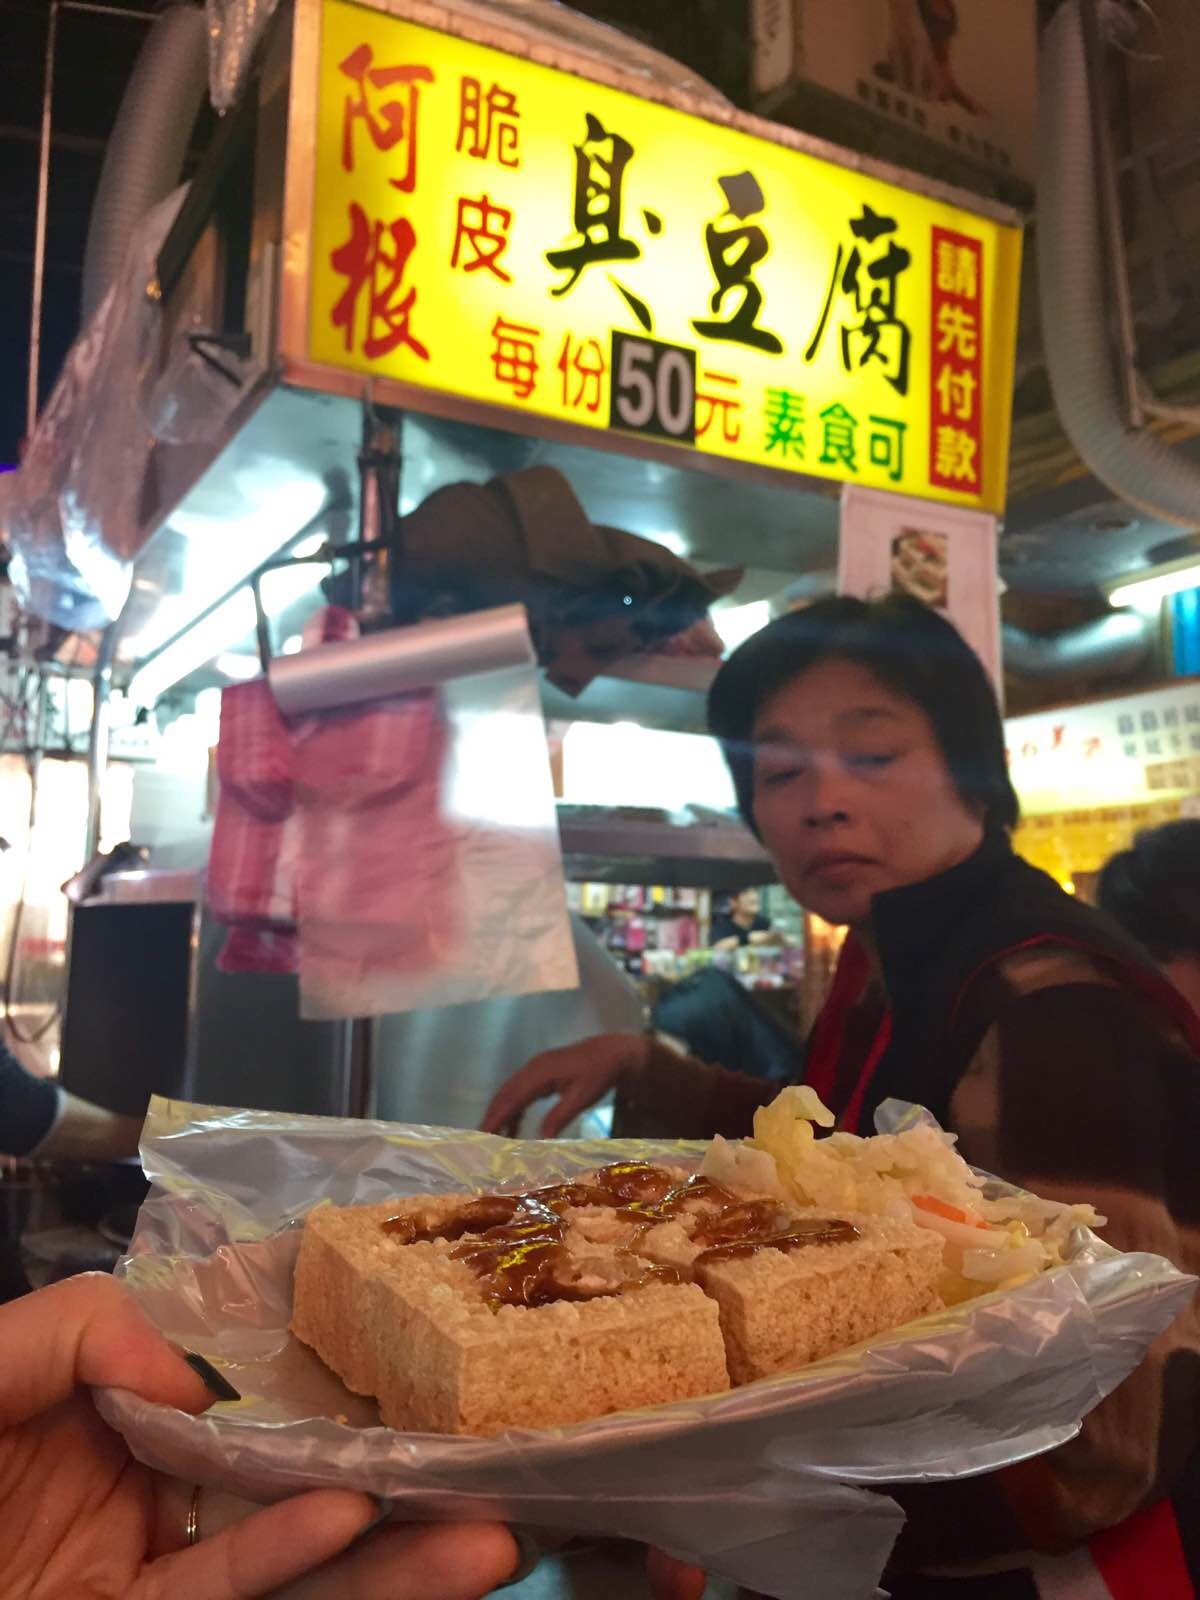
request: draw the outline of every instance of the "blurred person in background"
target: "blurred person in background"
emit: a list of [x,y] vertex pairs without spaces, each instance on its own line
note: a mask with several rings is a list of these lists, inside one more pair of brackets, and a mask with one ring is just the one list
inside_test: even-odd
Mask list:
[[757,888],[747,888],[731,896],[727,910],[712,917],[709,942],[712,949],[720,951],[731,951],[745,945],[775,945],[781,942],[780,936],[772,931],[771,922],[760,913],[761,897]]
[[[118,1163],[137,1156],[143,1119],[117,1114],[65,1091],[45,1074],[42,1062],[34,1061],[40,1070],[31,1072],[4,1044],[0,1042],[0,1156],[87,1162]],[[0,1305],[28,1292],[30,1286],[21,1262],[17,1240],[0,1235]],[[16,1040],[13,1048],[23,1048]]]
[[[948,621],[912,598],[824,600],[775,621],[743,644],[721,668],[709,696],[709,729],[722,742],[744,819],[766,846],[785,888],[807,910],[848,929],[830,994],[808,1040],[799,1078],[818,1092],[845,1131],[870,1133],[877,1107],[889,1096],[928,1106],[970,1163],[1050,1199],[1091,1201],[1109,1218],[1104,1237],[1120,1250],[1157,1252],[1188,1272],[1200,1269],[1200,1182],[1193,1145],[1200,1114],[1200,1020],[1136,942],[1104,914],[1078,902],[1012,852],[1019,806],[1008,772],[1000,711],[983,665]],[[962,1482],[889,1489],[908,1515],[884,1583],[894,1600],[1014,1600],[1193,1595],[1200,1577],[1200,1323],[1194,1306],[1163,1335],[1137,1370],[1086,1418],[1076,1440],[1017,1466]],[[500,1132],[533,1100],[558,1092],[550,1120],[560,1125],[613,1087],[680,1138],[744,1137],[777,1083],[674,1053],[647,1037],[607,1035],[535,1058],[496,1095],[483,1125]],[[696,1593],[697,1573],[683,1570],[675,1594]]]
[[0,1155],[109,1162],[119,1162],[137,1156],[143,1119],[115,1113],[66,1091],[43,1071],[30,1071],[4,1043],[0,1043]]
[[1097,900],[1101,908],[1144,946],[1196,1012],[1200,1014],[1200,819],[1184,819],[1139,833],[1132,847],[1111,857],[1102,870],[1097,887]]

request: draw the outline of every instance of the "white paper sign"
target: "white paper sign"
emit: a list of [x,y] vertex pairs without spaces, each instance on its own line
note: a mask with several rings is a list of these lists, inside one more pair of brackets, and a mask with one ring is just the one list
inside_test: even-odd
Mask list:
[[877,599],[895,593],[909,594],[943,613],[957,628],[983,662],[1002,701],[1003,689],[1001,666],[995,517],[989,514],[849,485],[842,490],[839,539],[838,592],[864,599]]

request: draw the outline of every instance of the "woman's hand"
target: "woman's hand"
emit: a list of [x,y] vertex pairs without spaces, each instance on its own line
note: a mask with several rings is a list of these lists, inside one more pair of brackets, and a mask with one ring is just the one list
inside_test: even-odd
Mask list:
[[576,1116],[594,1104],[628,1074],[640,1070],[646,1062],[649,1041],[637,1034],[604,1034],[537,1055],[505,1082],[487,1107],[481,1126],[484,1131],[516,1136],[523,1113],[534,1102],[556,1092],[559,1097],[543,1119],[540,1131],[542,1137],[554,1137]]
[[38,1595],[54,1600],[247,1600],[272,1594],[302,1600],[475,1600],[506,1580],[517,1561],[517,1548],[506,1528],[488,1523],[383,1527],[358,1544],[353,1543],[379,1515],[376,1503],[365,1494],[333,1489],[306,1493],[253,1513],[215,1534],[188,1547],[178,1485],[135,1462],[120,1436],[100,1419],[83,1387],[116,1386],[196,1415],[216,1398],[172,1346],[159,1335],[117,1283],[102,1275],[83,1275],[0,1307],[0,1597]]

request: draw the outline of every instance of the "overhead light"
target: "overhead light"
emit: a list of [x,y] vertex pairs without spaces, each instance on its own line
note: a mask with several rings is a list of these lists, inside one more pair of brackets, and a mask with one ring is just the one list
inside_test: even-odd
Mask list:
[[326,534],[322,532],[317,532],[301,540],[292,547],[290,553],[294,557],[303,559],[313,556],[323,549],[328,542]]
[[260,675],[261,667],[257,657],[233,652],[224,652],[216,658],[214,665],[217,672],[227,678],[237,682],[249,681]]
[[752,635],[761,630],[771,619],[770,602],[763,600],[734,606],[714,607],[709,613],[712,624],[727,651],[732,651]]
[[1155,609],[1164,598],[1200,586],[1200,560],[1186,559],[1151,570],[1143,577],[1122,580],[1108,592],[1109,603],[1114,607],[1130,607]]
[[179,594],[162,597],[139,629],[137,636],[121,641],[123,660],[142,660],[171,643],[192,620],[281,550],[289,549],[287,529],[303,554],[312,554],[326,541],[324,531],[301,532],[318,514],[327,493],[321,481],[272,477],[269,486],[257,480],[241,514],[220,516],[178,508],[170,518],[171,531],[183,541],[183,575]]
[[[251,589],[244,586],[179,634],[135,671],[128,686],[128,696],[140,705],[150,706],[169,688],[218,657],[229,660],[228,653],[255,631],[256,617]],[[299,600],[314,594],[321,579],[330,569],[321,563],[279,569],[263,576],[262,599],[268,616],[278,616]],[[237,660],[253,661],[251,657],[232,657]],[[254,674],[259,670],[257,660],[253,660]]]
[[256,622],[254,603],[250,590],[243,587],[160,650],[135,672],[128,686],[128,697],[140,705],[150,706],[171,687],[238,643],[254,630]]

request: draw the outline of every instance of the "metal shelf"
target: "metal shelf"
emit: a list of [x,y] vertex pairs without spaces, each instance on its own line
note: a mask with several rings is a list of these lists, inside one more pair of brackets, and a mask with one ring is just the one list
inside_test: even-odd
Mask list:
[[589,816],[586,820],[560,816],[560,832],[567,876],[578,881],[656,884],[675,887],[706,887],[723,893],[776,881],[775,869],[764,851],[748,830],[736,824],[711,826],[628,820],[615,811],[608,815]]

